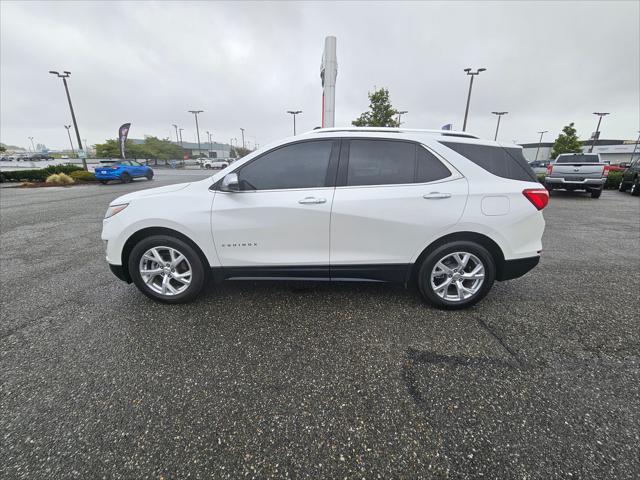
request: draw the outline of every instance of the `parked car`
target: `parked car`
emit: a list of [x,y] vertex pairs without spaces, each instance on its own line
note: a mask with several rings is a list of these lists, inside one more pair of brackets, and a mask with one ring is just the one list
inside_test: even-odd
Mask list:
[[211,169],[221,169],[226,168],[230,164],[228,161],[224,160],[217,159],[203,158],[200,163],[200,168]]
[[425,299],[438,307],[453,309],[468,307],[485,296],[494,282],[520,277],[539,263],[544,225],[542,211],[548,201],[548,192],[538,183],[519,146],[505,146],[461,132],[370,128],[339,128],[313,131],[253,152],[233,164],[230,169],[203,180],[130,193],[113,201],[106,212],[102,234],[111,271],[120,279],[136,285],[146,296],[165,303],[182,303],[196,298],[210,273],[214,280],[275,279],[394,282],[417,285]]
[[136,161],[128,160],[123,161],[119,161],[105,165],[101,165],[95,168],[95,175],[97,180],[104,184],[111,180],[119,180],[123,183],[127,183],[131,181],[135,178],[145,177],[148,181],[153,179],[154,173],[151,167],[142,164]]
[[598,198],[600,197],[610,169],[610,165],[602,161],[599,154],[591,153],[568,153],[559,155],[552,163],[547,166],[547,170],[545,176],[545,186],[550,191],[557,189],[564,189],[568,191],[580,190],[584,190],[590,193],[592,198]]
[[623,172],[621,182],[619,186],[619,190],[623,192],[629,190],[632,196],[640,196],[640,156],[632,162],[629,165]]
[[539,174],[544,174],[546,171],[547,166],[551,163],[547,160],[544,161],[535,161],[529,162],[529,166],[533,169],[534,173]]

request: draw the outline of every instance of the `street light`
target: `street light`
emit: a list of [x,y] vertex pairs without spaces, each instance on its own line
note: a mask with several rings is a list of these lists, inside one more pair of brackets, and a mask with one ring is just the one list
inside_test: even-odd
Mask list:
[[30,140],[32,147],[33,152],[35,153],[36,150],[34,145],[33,138],[35,137],[29,136],[28,139]]
[[592,144],[590,148],[589,153],[592,153],[597,139],[598,139],[599,135],[599,130],[602,118],[603,117],[610,114],[608,113],[610,112],[593,112],[593,114],[599,116],[599,119],[597,125],[596,130],[594,134]]
[[212,148],[212,134],[208,131],[206,131],[206,132],[208,136],[210,146],[209,147],[209,155],[213,149]]
[[540,135],[540,137],[535,159],[537,162],[538,158],[538,155],[541,145],[543,135],[549,131],[541,131],[537,133],[541,134]]
[[397,111],[398,117],[397,123],[398,121],[398,127],[402,126],[401,125],[401,116],[408,113],[408,111]]
[[184,130],[183,128],[179,128],[178,130],[179,132],[180,142],[180,146],[183,147],[182,131]]
[[486,68],[480,68],[473,72],[471,68],[467,68],[463,70],[471,77],[469,86],[468,95],[466,106],[464,119],[463,126],[463,131],[466,131],[467,120],[468,116],[471,95],[474,77],[480,74],[481,72],[486,71]]
[[244,133],[245,129],[244,128],[240,128],[242,135],[242,139],[243,149],[245,149],[245,142]]
[[[49,71],[49,73],[55,75],[59,78],[62,78],[66,93],[71,113],[73,124],[75,131],[77,139],[78,144],[79,152],[83,149],[75,115],[72,104],[67,83],[66,79],[71,75],[71,72],[65,71],[61,74],[56,71]],[[83,167],[85,171],[88,170],[85,156],[83,154],[82,159]]]
[[178,130],[178,125],[176,124],[172,124],[173,127],[174,125],[176,136],[176,143],[179,143]]
[[296,115],[297,115],[303,112],[300,110],[291,110],[286,112],[289,114],[292,114],[293,118],[293,134],[295,137],[296,133]]
[[203,110],[191,110],[188,112],[194,114],[195,118],[197,132],[197,136],[198,146],[199,156],[201,153],[201,149],[199,133],[198,116],[198,114],[203,112]]
[[497,137],[500,124],[501,116],[509,113],[505,111],[501,112],[499,112],[493,111],[492,114],[497,115],[498,119],[497,121],[497,125],[494,138],[494,141],[497,140]]
[[72,155],[75,155],[75,151],[73,145],[71,137],[70,132],[71,125],[64,125],[64,126],[67,131],[71,147]]

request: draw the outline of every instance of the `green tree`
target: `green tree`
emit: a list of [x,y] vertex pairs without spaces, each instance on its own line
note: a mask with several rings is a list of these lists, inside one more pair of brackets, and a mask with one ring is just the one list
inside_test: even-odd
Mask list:
[[574,128],[574,124],[572,121],[569,125],[565,126],[555,141],[551,154],[551,158],[555,159],[558,155],[566,153],[578,153],[582,152],[582,146],[578,138],[576,129]]
[[0,144],[0,152],[4,152],[6,151],[6,147],[2,144]]
[[372,92],[368,92],[368,97],[370,101],[369,111],[361,114],[356,120],[352,121],[352,125],[357,126],[384,127],[398,127],[399,124],[395,117],[399,112],[391,105],[389,98],[389,91],[385,88],[381,88]]
[[[178,146],[167,139],[158,139],[157,137],[147,136],[142,144],[134,144],[131,140],[127,140],[125,144],[125,154],[127,158],[136,159],[151,159],[162,160],[181,159],[183,155],[182,147]],[[120,158],[120,152],[119,145],[116,139],[108,139],[102,144],[95,144],[97,158]]]
[[233,158],[241,158],[251,153],[251,150],[250,150],[246,148],[235,146],[237,147],[231,147],[230,152],[230,157]]

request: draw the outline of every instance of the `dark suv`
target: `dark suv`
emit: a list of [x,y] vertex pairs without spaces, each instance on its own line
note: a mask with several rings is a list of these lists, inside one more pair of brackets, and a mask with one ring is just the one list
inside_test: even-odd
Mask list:
[[631,163],[622,173],[622,180],[619,186],[619,190],[623,192],[629,190],[632,196],[640,196],[640,156],[634,160]]

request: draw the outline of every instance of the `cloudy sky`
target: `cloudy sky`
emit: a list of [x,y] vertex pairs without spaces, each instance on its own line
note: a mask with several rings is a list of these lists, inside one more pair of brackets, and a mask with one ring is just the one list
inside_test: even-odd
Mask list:
[[594,111],[612,112],[602,123],[602,138],[635,138],[640,127],[640,40],[639,36],[640,2],[447,2],[374,3],[370,2],[279,3],[169,2],[0,2],[0,142],[27,146],[29,136],[53,149],[69,144],[63,125],[71,123],[61,80],[46,73],[50,70],[71,70],[70,88],[82,138],[93,144],[115,136],[120,123],[132,122],[131,137],[150,135],[174,138],[174,122],[184,128],[183,140],[195,141],[195,120],[186,110],[201,109],[201,139],[209,129],[218,142],[240,137],[240,126],[246,129],[247,141],[263,145],[292,133],[292,121],[286,110],[299,108],[298,131],[310,130],[321,123],[320,62],[325,35],[337,35],[338,73],[336,93],[336,126],[347,125],[368,107],[367,91],[382,86],[389,88],[393,105],[407,111],[405,127],[434,129],[451,122],[461,130],[468,85],[464,67],[488,68],[475,80],[467,131],[492,138],[495,127],[494,109],[510,112],[502,121],[500,138],[506,141],[537,142],[537,130],[547,130],[553,139],[565,123],[574,121],[582,138],[596,129]]

